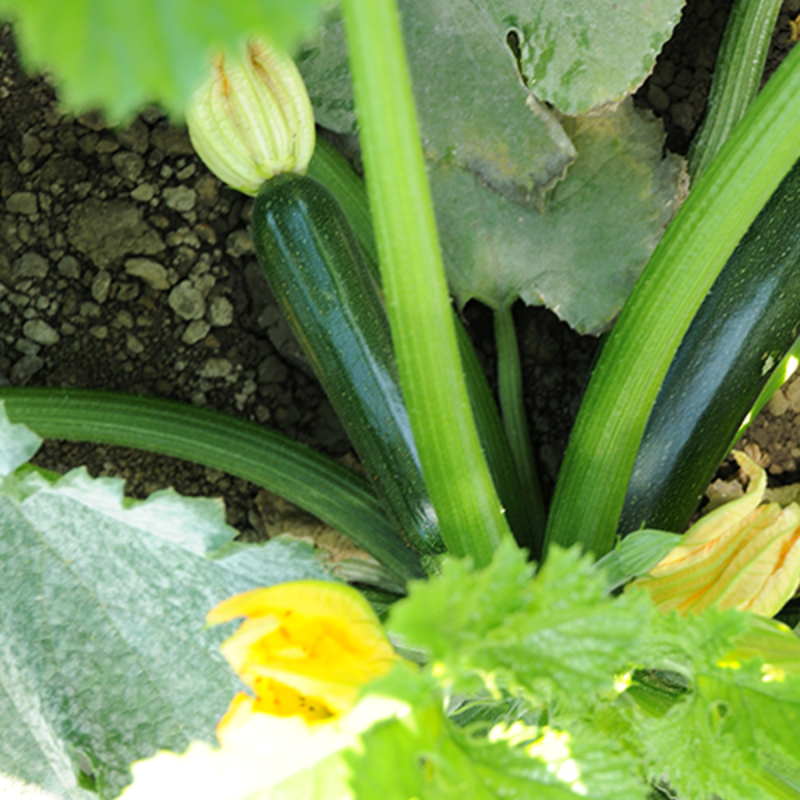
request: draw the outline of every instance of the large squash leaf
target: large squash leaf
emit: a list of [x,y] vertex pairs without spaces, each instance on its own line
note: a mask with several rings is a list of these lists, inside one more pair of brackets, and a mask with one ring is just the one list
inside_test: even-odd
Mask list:
[[[449,163],[468,170],[495,189],[523,203],[537,198],[560,178],[575,155],[575,150],[553,114],[529,93],[519,77],[512,52],[506,44],[506,26],[495,20],[484,3],[461,0],[400,0],[404,36],[426,155],[430,161]],[[334,11],[321,34],[299,54],[298,65],[309,87],[318,123],[341,132],[355,132],[356,118],[347,75],[347,52],[340,16]]]
[[520,38],[520,64],[529,86],[536,96],[558,108],[561,112],[573,115],[584,113],[593,108],[618,101],[639,87],[652,70],[656,57],[678,21],[684,0],[571,0],[564,2],[537,0],[527,3],[521,12],[519,0],[503,0],[492,4],[495,14],[516,30]]
[[82,469],[56,480],[23,465],[9,474],[8,469],[24,461],[37,444],[25,427],[8,425],[0,402],[0,453],[17,453],[0,474],[0,719],[4,720],[0,748],[0,770],[70,799],[97,796],[83,788],[93,779],[101,796],[115,798],[130,779],[128,765],[161,749],[184,750],[191,740],[213,741],[215,726],[240,684],[217,649],[231,627],[205,629],[205,614],[219,601],[235,593],[287,580],[332,578],[309,544],[289,539],[275,539],[264,545],[236,546],[230,542],[236,532],[225,524],[223,504],[212,499],[186,499],[167,489],[140,503],[123,499],[120,479],[93,479]]
[[[618,101],[645,78],[678,16],[682,0],[665,0],[648,6],[651,11],[635,12],[635,3],[594,4],[589,11],[580,0],[563,3],[468,0],[400,0],[406,44],[448,278],[460,304],[474,297],[497,309],[520,297],[529,304],[545,304],[581,333],[599,332],[614,319],[683,195],[681,163],[674,155],[664,159],[661,123],[639,116],[629,100],[576,117],[557,117],[526,89],[514,67],[506,38],[509,31],[518,31],[523,66],[536,19],[551,36],[562,35],[550,48],[561,54],[546,75],[570,96],[562,104],[567,110],[587,108],[584,86],[595,84],[588,66],[576,66],[579,57],[596,66],[605,59],[605,37],[617,35],[616,50],[645,48],[632,64],[627,54],[608,58],[610,79],[589,104]],[[318,122],[340,132],[355,133],[357,124],[347,73],[345,41],[340,19],[334,11],[321,31],[301,52],[298,63],[308,85]],[[573,41],[563,32],[570,19],[583,30],[588,20],[605,30]],[[588,72],[587,85],[572,79]],[[637,26],[619,23],[635,17]]]
[[319,0],[162,0],[98,0],[88,3],[83,0],[0,0],[0,15],[15,20],[23,58],[31,69],[51,69],[59,84],[59,98],[70,111],[101,107],[114,119],[127,118],[147,102],[157,102],[181,117],[192,92],[206,74],[209,55],[218,48],[236,49],[245,37],[256,34],[266,35],[282,47],[291,48],[316,25]]
[[618,313],[677,206],[682,194],[682,160],[675,156],[662,157],[663,133],[660,122],[640,114],[629,99],[616,109],[564,121],[580,155],[564,179],[548,196],[544,209],[526,208],[487,188],[471,174],[447,164],[432,165],[431,181],[442,245],[452,289],[461,303],[475,297],[492,307],[502,307],[520,297],[529,305],[546,305],[582,334],[601,331]]

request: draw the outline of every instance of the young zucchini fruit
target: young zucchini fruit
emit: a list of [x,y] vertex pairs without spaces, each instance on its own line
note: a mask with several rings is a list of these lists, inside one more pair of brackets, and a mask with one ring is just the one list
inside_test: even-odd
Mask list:
[[399,383],[388,322],[377,285],[363,262],[360,251],[343,211],[329,191],[311,177],[284,173],[265,182],[255,197],[251,223],[255,252],[273,292],[292,329],[341,420],[369,478],[390,515],[409,543],[424,555],[445,551],[436,515],[427,493]]
[[703,302],[682,341],[656,399],[637,455],[618,530],[621,535],[643,528],[684,531],[718,465],[732,444],[739,428],[771,374],[800,332],[800,161],[789,172],[734,251]]

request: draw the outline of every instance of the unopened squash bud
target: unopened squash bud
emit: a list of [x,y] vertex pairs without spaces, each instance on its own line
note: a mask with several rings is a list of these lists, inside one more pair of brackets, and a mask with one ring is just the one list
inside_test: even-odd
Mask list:
[[242,60],[227,60],[220,54],[214,59],[212,76],[196,92],[187,113],[189,134],[196,152],[212,172],[227,185],[246,194],[255,195],[263,182],[275,175],[288,172],[304,173],[312,155],[315,141],[314,117],[307,91],[295,64],[287,55],[277,52],[261,40],[253,40],[246,46]]
[[645,575],[637,579],[631,586],[645,589],[663,611],[677,610],[681,613],[698,612],[713,605],[721,609],[733,608],[769,617],[777,613],[796,591],[800,582],[800,506],[794,503],[782,509],[777,503],[760,504],[766,489],[766,473],[744,454],[737,452],[734,456],[750,480],[746,495],[713,511],[694,525],[671,552]]

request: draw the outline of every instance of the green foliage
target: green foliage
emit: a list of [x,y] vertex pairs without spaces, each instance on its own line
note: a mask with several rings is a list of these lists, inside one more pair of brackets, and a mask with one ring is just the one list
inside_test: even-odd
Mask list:
[[[442,160],[476,172],[493,187],[520,198],[538,194],[555,181],[575,156],[574,148],[551,112],[528,94],[521,82],[501,26],[494,21],[484,3],[470,3],[463,0],[407,0],[400,5],[404,23],[404,42],[414,85],[414,97],[425,141],[426,156],[435,163]],[[319,123],[341,132],[356,132],[357,120],[348,76],[347,49],[338,11],[328,15],[324,28],[301,52],[297,61],[308,87]]]
[[[188,500],[167,489],[140,503],[123,499],[120,479],[92,479],[81,469],[55,480],[24,467],[0,478],[0,606],[3,610],[0,643],[0,717],[5,721],[0,746],[0,769],[69,798],[91,797],[81,786],[80,772],[91,775],[103,797],[115,797],[128,779],[128,764],[161,748],[182,749],[193,739],[208,740],[239,683],[217,650],[228,629],[204,629],[205,615],[217,602],[239,591],[292,579],[332,577],[308,544],[283,538],[261,546],[235,546],[230,543],[236,532],[225,524],[222,503],[210,499]],[[0,406],[0,453],[17,455],[5,463],[6,471],[30,456],[38,441],[24,427],[9,425]]]
[[616,2],[598,2],[594,0],[573,0],[568,5],[540,0],[531,4],[527,15],[510,16],[516,3],[506,0],[492,5],[519,29],[522,42],[520,64],[531,90],[542,100],[552,104],[565,114],[580,114],[596,107],[617,101],[638,87],[648,75],[657,56],[679,18],[683,3],[660,0],[644,4],[636,0],[623,0]]
[[475,691],[477,686],[533,693],[541,700],[555,696],[570,706],[585,706],[597,692],[612,689],[614,672],[625,667],[631,648],[640,637],[640,631],[649,624],[650,608],[641,596],[613,600],[604,595],[604,575],[593,568],[590,557],[580,557],[577,549],[549,559],[532,584],[530,580],[531,567],[526,563],[524,553],[509,542],[500,547],[490,567],[480,572],[471,572],[463,561],[446,563],[441,579],[426,584],[411,583],[412,602],[398,603],[390,617],[390,629],[414,645],[423,647],[457,691]]
[[443,161],[432,166],[430,174],[442,244],[452,288],[462,304],[474,297],[494,308],[503,307],[519,297],[530,305],[547,305],[579,332],[597,332],[617,315],[676,208],[680,197],[681,161],[677,156],[663,157],[663,131],[660,121],[642,116],[629,99],[615,109],[562,121],[577,151],[577,160],[544,199],[543,208],[521,205],[508,196],[488,189],[475,173]]
[[[442,800],[468,797],[483,800],[498,798],[543,798],[547,800],[567,800],[583,796],[600,800],[644,800],[646,790],[634,759],[611,741],[577,725],[574,729],[575,735],[522,724],[494,726],[488,737],[483,730],[457,727],[442,711],[435,694],[429,694],[426,701],[416,701],[413,714],[381,722],[362,735],[363,752],[346,752],[345,757],[350,766],[352,787],[356,800],[405,800],[409,797],[418,797],[422,800]],[[402,689],[386,680],[375,690],[402,694]],[[416,683],[421,686],[425,679],[416,678]],[[410,683],[413,677],[405,675],[404,679]]]
[[[525,581],[530,571],[521,554],[503,545],[488,568],[474,573],[465,562],[447,563],[441,577],[426,584],[411,584],[409,597],[394,606],[389,624],[408,644],[422,646],[430,656],[430,672],[441,684],[443,692],[516,692],[533,709],[538,703],[550,725],[571,734],[576,753],[606,754],[594,767],[581,766],[581,775],[595,774],[600,762],[614,775],[608,775],[609,796],[636,772],[628,759],[639,758],[643,774],[655,781],[665,780],[683,797],[702,797],[714,792],[726,798],[771,797],[764,783],[768,765],[774,761],[800,767],[800,748],[791,734],[800,706],[799,664],[795,637],[748,614],[712,610],[686,618],[658,613],[641,592],[613,598],[605,594],[606,576],[572,551],[551,550],[548,560],[532,582]],[[736,648],[755,634],[764,657]],[[492,754],[492,765],[505,764],[504,776],[518,768],[515,761]],[[789,635],[796,648],[784,659],[776,648]],[[627,691],[615,683],[625,673],[645,669],[629,678]],[[638,777],[629,787],[634,797],[643,785]],[[481,762],[474,751],[467,760],[473,765]],[[529,737],[542,735],[532,727]],[[622,742],[628,754],[616,750]],[[775,636],[771,650],[767,636]]]
[[102,107],[113,121],[127,118],[147,102],[156,102],[181,117],[191,94],[205,75],[210,55],[220,49],[238,49],[243,38],[252,35],[266,36],[283,48],[293,48],[300,37],[309,32],[317,21],[318,0],[240,0],[234,4],[217,0],[105,0],[89,3],[77,0],[0,0],[0,15],[14,19],[23,57],[30,69],[53,71],[59,85],[59,98],[68,110],[79,111],[94,107]]
[[[445,263],[452,290],[462,304],[474,297],[497,309],[520,297],[529,304],[545,304],[581,333],[603,329],[618,312],[675,209],[680,193],[680,158],[662,158],[663,135],[660,123],[642,118],[629,104],[573,119],[555,115],[541,100],[538,82],[529,92],[521,81],[505,39],[509,29],[530,31],[521,44],[523,59],[532,58],[541,38],[560,36],[559,48],[547,45],[549,54],[558,53],[541,88],[560,82],[563,102],[558,109],[573,114],[622,97],[645,78],[677,18],[682,2],[650,3],[652,17],[631,15],[629,4],[570,3],[566,14],[562,3],[540,2],[523,9],[512,2],[487,4],[452,0],[402,0],[403,29]],[[327,17],[325,27],[302,51],[298,60],[320,123],[340,132],[355,132],[356,118],[347,78],[347,51],[340,19],[335,12]],[[624,55],[616,43],[636,18],[646,31]],[[613,52],[604,63],[604,80],[598,83],[592,65],[597,53],[613,41]],[[601,87],[593,102],[584,93],[589,85]],[[618,83],[612,92],[605,81],[610,77]],[[632,57],[637,45],[646,50]]]
[[346,752],[345,757],[350,766],[352,787],[356,800],[406,800],[409,796],[425,800],[446,800],[466,797],[487,800],[495,798],[543,798],[547,800],[567,800],[583,796],[600,800],[643,800],[647,789],[638,777],[635,761],[613,744],[586,731],[574,739],[568,734],[543,734],[535,727],[495,728],[491,739],[456,727],[430,698],[427,705],[415,707],[413,715],[379,723],[362,736],[363,753]]
[[763,786],[764,774],[772,761],[800,766],[800,748],[793,733],[800,719],[800,679],[796,651],[786,670],[780,663],[774,663],[768,650],[747,659],[734,657],[731,645],[758,631],[763,621],[749,615],[709,610],[700,615],[683,619],[675,616],[663,617],[655,639],[663,657],[684,676],[689,691],[661,716],[648,714],[640,704],[628,707],[625,713],[638,734],[645,762],[651,775],[666,779],[681,796],[702,797],[711,790],[727,800],[753,800],[772,796]]

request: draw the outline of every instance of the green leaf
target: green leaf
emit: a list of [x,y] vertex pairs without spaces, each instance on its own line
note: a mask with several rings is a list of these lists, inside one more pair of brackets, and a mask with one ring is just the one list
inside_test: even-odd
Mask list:
[[[607,800],[637,800],[646,797],[646,788],[638,772],[636,761],[616,744],[584,728],[576,728],[574,733],[527,725],[495,726],[488,736],[455,726],[444,714],[435,693],[419,696],[419,690],[425,686],[426,678],[397,672],[371,690],[394,696],[404,695],[413,709],[412,714],[381,722],[362,735],[362,747],[344,753],[352,774],[351,784],[357,800],[404,800],[413,796],[421,800],[513,798],[541,798],[545,800],[566,800],[583,797]],[[400,677],[406,681],[406,687],[399,685]]]
[[657,56],[679,19],[684,0],[656,0],[644,3],[639,0],[572,0],[558,3],[541,0],[529,4],[530,12],[513,16],[517,3],[506,0],[494,5],[497,15],[504,14],[508,24],[520,33],[521,66],[531,91],[538,97],[567,114],[580,114],[598,106],[619,101],[640,86],[651,72]]
[[0,440],[4,443],[0,451],[0,479],[8,475],[30,459],[40,447],[42,439],[24,425],[11,423],[3,409],[3,401],[0,399]]
[[778,762],[791,770],[800,770],[800,749],[794,732],[800,722],[800,673],[797,668],[797,642],[792,653],[781,641],[782,636],[791,636],[786,629],[758,617],[735,611],[720,612],[712,608],[696,616],[659,615],[652,633],[661,662],[685,677],[687,690],[675,695],[667,710],[654,713],[652,704],[632,704],[627,711],[635,729],[647,768],[653,779],[663,779],[682,797],[707,797],[713,793],[729,800],[752,800],[786,796],[772,793],[766,783],[765,767]]
[[680,541],[682,535],[661,531],[648,529],[634,532],[620,541],[615,548],[595,563],[597,568],[605,571],[608,578],[608,591],[612,591],[626,583],[633,578],[645,573],[667,555]]
[[[582,117],[557,120],[528,94],[509,65],[503,25],[492,22],[492,12],[464,0],[404,0],[404,32],[445,264],[450,285],[462,305],[473,297],[495,308],[504,308],[520,296],[528,304],[548,306],[579,332],[596,332],[606,327],[619,311],[677,207],[685,189],[681,158],[662,157],[664,138],[661,123],[634,110],[631,102]],[[321,125],[351,133],[356,127],[346,68],[346,50],[340,23],[335,15],[298,59]],[[517,142],[552,160],[552,168],[533,167],[532,156],[523,156]],[[535,132],[541,123],[564,157],[553,155],[549,144]],[[545,6],[563,11],[556,3]]]
[[[684,0],[658,0],[643,7],[639,0],[622,0],[616,3],[573,0],[569,3],[469,0],[400,0],[405,45],[414,84],[414,93],[428,160],[456,165],[511,199],[526,203],[557,182],[576,155],[557,119],[542,101],[555,105],[562,113],[579,114],[601,105],[617,103],[639,86],[651,72],[657,55],[678,21]],[[355,133],[357,124],[348,75],[343,29],[338,11],[327,17],[324,31],[307,42],[298,59],[319,123],[339,132]],[[509,33],[518,35],[520,64],[529,87],[523,86],[508,39]]]
[[16,32],[24,60],[30,69],[52,70],[59,84],[59,99],[69,110],[78,111],[99,106],[114,120],[127,118],[148,102],[155,102],[181,117],[192,92],[206,74],[209,56],[217,50],[237,48],[250,34],[270,37],[277,45],[289,49],[315,26],[320,0],[240,0],[232,4],[219,0],[98,0],[88,3],[83,0],[0,0],[0,13],[16,20]]
[[[160,749],[183,749],[193,739],[211,740],[215,725],[240,684],[217,649],[229,629],[204,629],[205,614],[219,601],[235,593],[288,580],[331,577],[306,543],[286,539],[274,540],[262,546],[236,547],[227,558],[211,550],[229,542],[236,532],[225,524],[223,506],[219,501],[185,499],[168,489],[143,502],[123,501],[121,480],[90,478],[80,469],[53,483],[41,478],[24,493],[0,491],[0,717],[5,723],[0,745],[0,770],[68,798],[92,797],[82,786],[91,778],[103,797],[115,797],[128,780],[128,763]],[[0,432],[0,453],[6,448]]]
[[618,108],[564,122],[580,155],[565,177],[548,196],[543,211],[519,205],[490,190],[469,173],[445,164],[436,164],[430,172],[442,244],[452,288],[462,305],[474,297],[496,308],[506,306],[520,296],[528,305],[546,305],[579,332],[597,332],[606,326],[619,311],[672,216],[681,197],[682,160],[673,155],[662,158],[663,134],[661,123],[637,112],[629,100]]
[[[574,148],[553,114],[527,91],[519,77],[512,53],[506,44],[506,26],[494,19],[485,3],[466,0],[404,0],[399,4],[402,17],[404,44],[411,70],[415,101],[427,158],[434,162],[444,161],[468,170],[497,190],[525,203],[558,180],[574,157]],[[325,30],[307,45],[298,58],[298,65],[307,84],[319,123],[341,132],[356,132],[356,116],[347,78],[347,52],[338,12],[327,19]]]
[[424,584],[411,583],[409,597],[395,605],[390,613],[389,630],[411,645],[425,648],[437,672],[458,691],[473,692],[501,687],[526,694],[539,703],[557,696],[565,706],[577,708],[592,702],[597,693],[612,689],[615,672],[624,671],[650,617],[652,608],[642,596],[608,597],[605,592],[606,577],[592,566],[590,558],[578,556],[578,551],[553,550],[533,582],[529,580],[530,569],[522,552],[506,542],[498,550],[489,568],[472,573],[464,562],[446,562],[441,577]]

